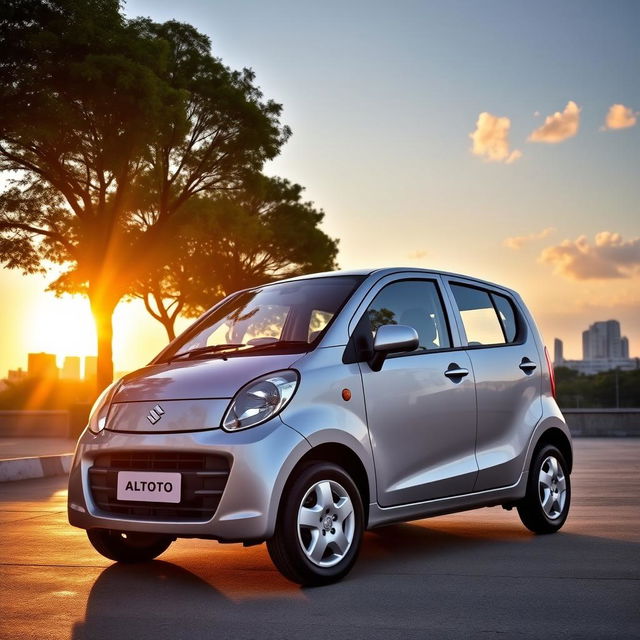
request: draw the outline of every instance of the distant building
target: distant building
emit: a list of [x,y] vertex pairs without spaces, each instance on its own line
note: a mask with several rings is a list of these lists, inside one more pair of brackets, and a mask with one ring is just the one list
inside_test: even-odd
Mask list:
[[[628,358],[628,341],[626,337],[621,337],[620,323],[616,320],[607,320],[609,321],[596,322],[583,332],[583,360],[615,359]],[[626,355],[622,354],[626,351]]]
[[640,369],[640,359],[629,357],[629,343],[627,337],[621,336],[620,323],[616,320],[594,322],[589,328],[582,332],[583,360],[564,360],[563,355],[563,348],[562,341],[557,338],[554,342],[554,365],[559,366],[565,366],[585,374],[593,374],[615,369],[626,370]]
[[58,379],[58,370],[55,354],[41,353],[28,353],[28,369],[27,373],[29,378],[39,378]]
[[61,372],[61,378],[67,380],[80,380],[80,372],[81,358],[78,356],[66,356],[64,359],[63,366]]
[[19,382],[27,378],[27,372],[22,369],[23,368],[19,368],[15,370],[8,370],[7,381],[14,383]]
[[84,380],[91,381],[96,380],[97,376],[97,356],[85,356],[84,361]]
[[563,352],[563,341],[555,337],[554,342],[554,366],[562,366],[564,361]]

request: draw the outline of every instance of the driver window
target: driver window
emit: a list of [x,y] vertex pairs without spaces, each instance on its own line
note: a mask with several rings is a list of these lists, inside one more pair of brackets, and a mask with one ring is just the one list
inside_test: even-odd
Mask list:
[[392,283],[384,287],[373,300],[367,311],[372,333],[373,335],[380,325],[390,324],[407,325],[413,327],[419,335],[419,349],[426,350],[449,348],[451,343],[442,304],[435,283],[430,281],[406,280]]

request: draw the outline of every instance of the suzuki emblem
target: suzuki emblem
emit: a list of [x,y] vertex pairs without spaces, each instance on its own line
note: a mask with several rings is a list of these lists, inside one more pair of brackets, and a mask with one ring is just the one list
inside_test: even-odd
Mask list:
[[162,416],[165,412],[160,405],[156,405],[153,409],[152,408],[147,416],[147,420],[154,425],[160,420]]

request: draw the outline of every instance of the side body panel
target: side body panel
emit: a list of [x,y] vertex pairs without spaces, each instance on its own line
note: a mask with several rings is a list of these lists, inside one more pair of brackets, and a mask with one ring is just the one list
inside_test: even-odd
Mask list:
[[443,375],[451,364],[472,370],[468,355],[463,351],[456,353],[429,353],[387,359],[381,371],[373,372],[366,363],[361,363],[373,452],[376,465],[379,504],[386,506],[414,502],[470,492],[475,484],[478,469],[475,458],[476,402],[472,373],[458,381],[451,380]]

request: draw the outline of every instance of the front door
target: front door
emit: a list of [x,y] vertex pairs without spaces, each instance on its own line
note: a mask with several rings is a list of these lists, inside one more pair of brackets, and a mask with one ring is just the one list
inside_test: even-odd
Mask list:
[[367,409],[367,416],[375,464],[379,505],[385,507],[468,493],[472,490],[478,470],[475,458],[476,408],[474,377],[469,358],[465,350],[450,351],[451,337],[437,282],[425,279],[398,280],[386,285],[376,295],[366,312],[372,336],[381,324],[411,325],[419,334],[419,349],[411,353],[388,356],[379,372],[372,371],[366,362],[360,363]]

